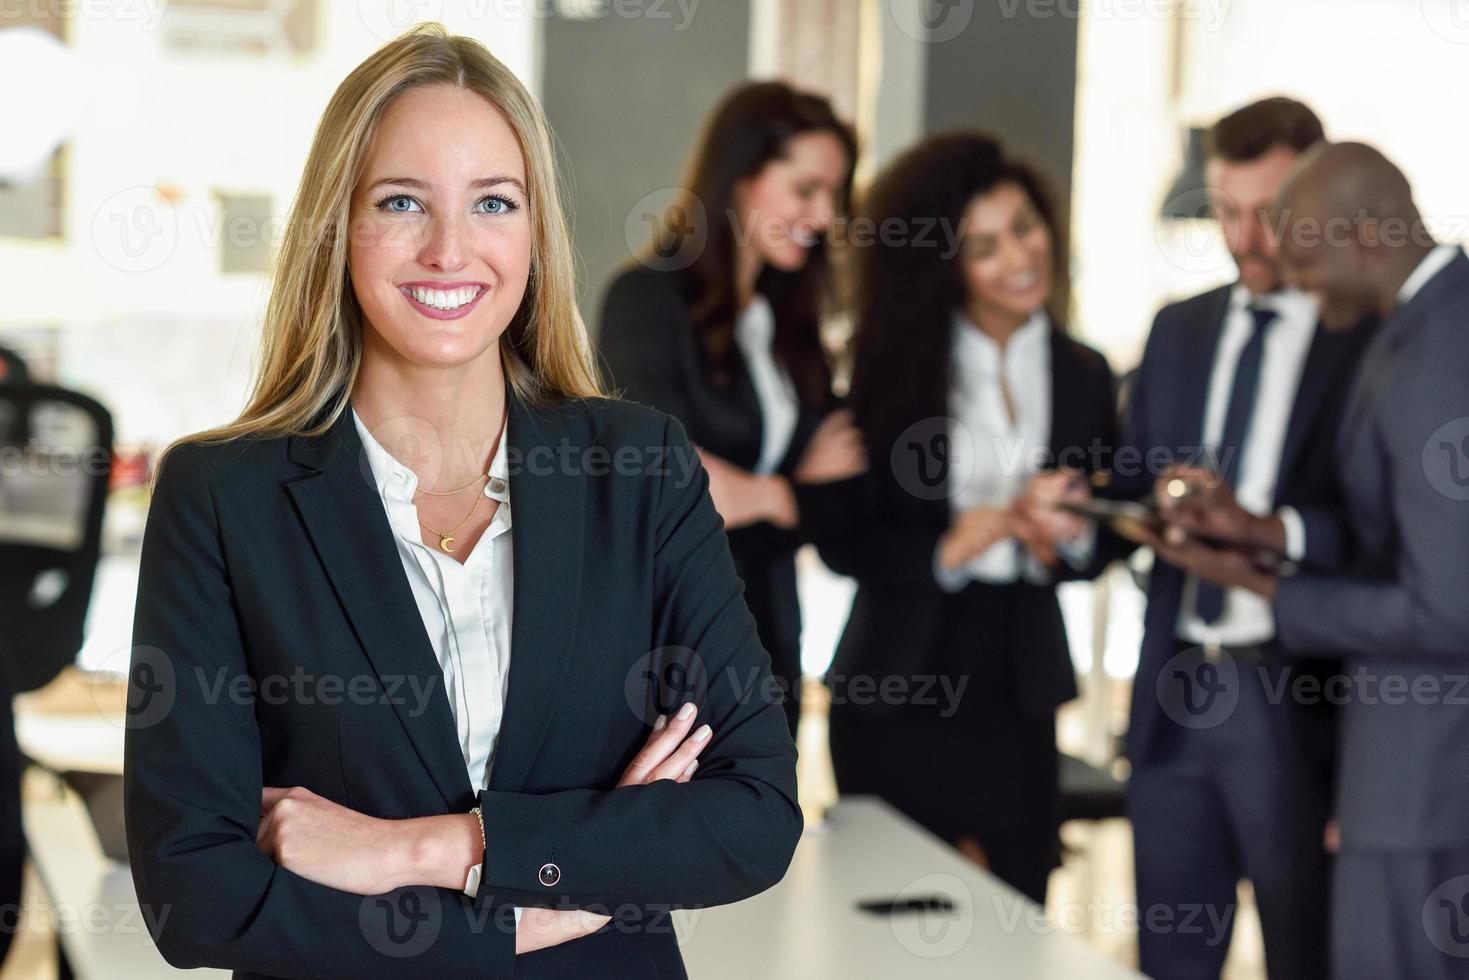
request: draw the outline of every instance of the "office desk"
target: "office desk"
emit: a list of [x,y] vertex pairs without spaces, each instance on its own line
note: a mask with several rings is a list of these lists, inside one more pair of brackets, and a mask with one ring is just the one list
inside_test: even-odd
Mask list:
[[[785,879],[771,890],[735,906],[675,912],[682,950],[691,979],[759,977],[763,980],[862,980],[963,978],[967,980],[1122,980],[1141,976],[1102,957],[1078,937],[1063,934],[1045,922],[1034,905],[877,798],[848,797],[829,812],[826,832],[809,832],[802,838]],[[957,906],[952,914],[917,913],[888,917],[873,916],[854,907],[859,900],[944,894]]]

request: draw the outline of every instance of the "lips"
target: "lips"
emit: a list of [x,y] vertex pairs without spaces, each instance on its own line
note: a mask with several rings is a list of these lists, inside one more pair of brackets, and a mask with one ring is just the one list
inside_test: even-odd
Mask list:
[[436,319],[455,319],[468,315],[488,290],[486,284],[478,282],[447,282],[419,281],[399,284],[398,288],[409,304],[425,316]]

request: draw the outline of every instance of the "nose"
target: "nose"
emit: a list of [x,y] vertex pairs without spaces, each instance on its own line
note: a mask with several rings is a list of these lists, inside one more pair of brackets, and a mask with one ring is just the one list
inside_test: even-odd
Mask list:
[[469,250],[465,241],[466,229],[457,216],[449,215],[434,219],[418,256],[420,263],[427,267],[440,271],[452,271],[463,267]]
[[818,233],[831,227],[834,221],[836,212],[835,200],[828,191],[818,195],[813,206],[811,214],[815,229]]

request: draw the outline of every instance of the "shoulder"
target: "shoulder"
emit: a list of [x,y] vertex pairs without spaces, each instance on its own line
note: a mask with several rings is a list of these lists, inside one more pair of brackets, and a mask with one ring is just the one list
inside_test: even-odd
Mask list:
[[154,479],[157,484],[222,483],[230,485],[254,483],[282,475],[291,467],[287,455],[290,436],[273,437],[245,437],[217,442],[207,442],[191,439],[172,445],[161,461]]
[[1070,358],[1087,374],[1103,374],[1110,377],[1112,373],[1110,365],[1104,354],[1074,337],[1059,330],[1053,332],[1053,356],[1060,356]]
[[686,302],[687,278],[682,271],[654,269],[635,261],[623,267],[610,281],[604,295],[603,305],[604,313],[630,309],[684,309]]
[[1160,328],[1178,330],[1194,327],[1212,326],[1214,320],[1226,307],[1234,285],[1228,284],[1167,304],[1160,309],[1155,320],[1155,330]]
[[587,444],[615,448],[631,446],[643,447],[671,445],[687,445],[689,441],[682,424],[673,416],[642,404],[609,397],[569,398],[547,409],[561,415],[569,429],[581,429]]

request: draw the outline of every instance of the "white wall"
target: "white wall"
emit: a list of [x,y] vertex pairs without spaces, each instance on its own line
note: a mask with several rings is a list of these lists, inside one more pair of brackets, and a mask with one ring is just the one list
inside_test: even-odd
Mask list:
[[1155,16],[1123,16],[1121,12],[1161,6],[1125,0],[1083,0],[1075,197],[1078,321],[1080,332],[1108,352],[1119,369],[1134,365],[1154,311],[1164,302],[1233,279],[1234,269],[1212,231],[1161,225],[1156,216],[1166,189],[1180,167],[1181,127],[1190,123],[1205,125],[1227,111],[1265,95],[1286,94],[1304,100],[1320,114],[1331,138],[1373,142],[1404,168],[1415,187],[1421,209],[1453,239],[1469,238],[1469,132],[1461,123],[1461,102],[1469,87],[1469,2],[1448,0],[1185,0],[1185,72],[1177,103],[1169,97],[1173,21]]
[[[452,30],[478,37],[535,90],[538,29],[532,4],[493,0],[418,3],[321,0],[318,47],[310,56],[257,58],[177,54],[164,51],[160,0],[116,5],[112,18],[78,17],[70,26],[70,40],[86,74],[88,100],[68,153],[64,239],[58,243],[0,239],[0,264],[8,288],[0,292],[0,336],[6,329],[55,324],[63,328],[61,380],[99,396],[115,412],[120,442],[160,441],[230,419],[243,402],[267,286],[263,275],[220,275],[218,190],[264,193],[272,196],[277,220],[263,231],[277,239],[318,117],[340,80],[387,37],[409,24],[389,22],[390,13],[435,14]],[[125,250],[119,220],[163,230],[149,240],[132,230],[132,252]],[[171,204],[157,196],[158,187],[176,195]]]

